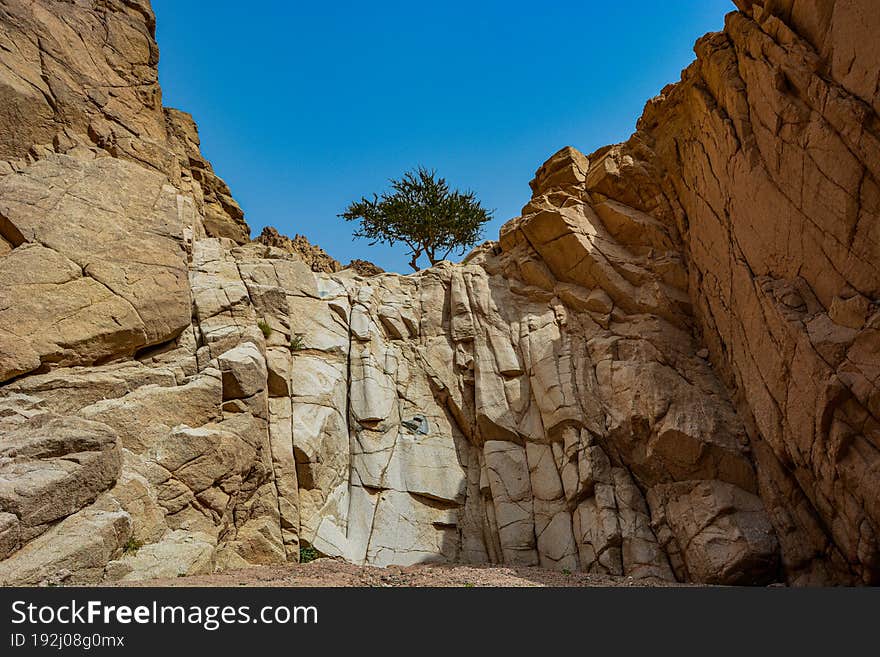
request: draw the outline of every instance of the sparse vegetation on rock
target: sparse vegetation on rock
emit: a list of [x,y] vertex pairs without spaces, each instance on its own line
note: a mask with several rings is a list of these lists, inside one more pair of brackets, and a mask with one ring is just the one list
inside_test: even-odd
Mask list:
[[143,546],[143,542],[136,539],[132,535],[126,542],[123,546],[123,553],[126,555],[136,555]]
[[310,546],[303,546],[300,548],[299,559],[300,563],[304,564],[316,560],[320,555],[314,547]]
[[444,178],[438,177],[435,171],[420,167],[390,181],[392,191],[351,203],[340,216],[347,221],[357,221],[360,225],[353,235],[370,240],[371,244],[384,243],[394,246],[398,241],[409,247],[410,265],[417,272],[419,259],[423,254],[433,266],[454,252],[462,252],[480,239],[482,227],[491,217],[492,212],[483,208],[473,192],[462,192],[450,189]]

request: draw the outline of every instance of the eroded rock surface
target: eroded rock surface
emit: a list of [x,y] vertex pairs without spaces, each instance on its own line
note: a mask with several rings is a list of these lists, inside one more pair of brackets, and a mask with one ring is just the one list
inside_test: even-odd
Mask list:
[[5,301],[0,311],[0,381],[40,368],[42,364],[79,365],[135,354],[138,349],[173,339],[189,324],[191,314],[183,227],[190,229],[195,216],[193,205],[180,196],[164,177],[133,164],[109,157],[87,160],[51,154],[17,173],[0,177],[0,231],[13,249],[0,260],[0,293]]
[[724,32],[707,35],[696,44],[697,61],[683,73],[681,81],[650,101],[633,137],[626,144],[596,153],[588,185],[591,196],[630,204],[678,235],[687,267],[689,296],[694,305],[696,329],[724,383],[731,390],[750,437],[758,468],[761,494],[778,530],[786,573],[794,580],[816,583],[830,581],[878,582],[878,450],[880,435],[878,422],[880,258],[880,170],[878,54],[870,36],[880,29],[877,9],[870,2],[741,2],[741,11],[728,15]]
[[313,272],[335,273],[348,268],[363,276],[370,276],[385,272],[380,268],[371,262],[361,259],[352,260],[347,266],[343,266],[340,262],[333,258],[319,246],[311,244],[305,236],[297,234],[293,238],[280,234],[273,226],[266,226],[255,240],[267,246],[275,247],[296,255],[306,263]]
[[0,173],[17,170],[53,151],[80,157],[106,155],[127,160],[163,174],[199,208],[203,226],[211,236],[228,237],[242,244],[249,239],[249,231],[241,210],[226,187],[200,153],[198,133],[190,115],[162,106],[157,67],[159,53],[155,38],[155,17],[148,0],[77,0],[69,3],[46,0],[4,0],[0,6],[0,88]]
[[0,138],[0,486],[0,584],[116,582],[298,561],[302,546],[359,564],[492,563],[661,580],[728,584],[877,582],[879,369],[878,60],[868,36],[879,31],[867,0],[831,3],[820,13],[810,1],[742,2],[723,30],[698,42],[696,62],[649,104],[631,140],[587,155],[565,147],[538,169],[523,213],[459,264],[446,262],[408,277],[341,266],[270,231],[253,244],[237,204],[203,158],[192,117],[160,106],[152,10],[146,2],[0,2],[0,113],[11,127]]

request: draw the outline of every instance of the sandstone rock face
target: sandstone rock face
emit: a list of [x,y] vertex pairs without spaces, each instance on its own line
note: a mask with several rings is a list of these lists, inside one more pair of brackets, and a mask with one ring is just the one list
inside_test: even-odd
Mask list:
[[[347,268],[269,230],[251,244],[240,210],[198,150],[198,136],[190,116],[160,107],[151,10],[146,2],[64,3],[54,15],[46,2],[4,2],[0,15],[0,112],[15,128],[0,139],[0,309],[0,584],[124,582],[299,560],[301,546],[361,564],[495,563],[715,584],[875,583],[878,576],[878,309],[877,54],[865,44],[876,30],[867,0],[831,3],[820,13],[811,1],[741,2],[723,32],[705,37],[681,82],[650,102],[631,140],[587,156],[565,147],[538,169],[523,213],[459,264],[446,262],[409,276]],[[96,46],[87,60],[73,39]]]
[[0,231],[13,248],[0,262],[0,289],[6,303],[0,311],[0,381],[33,370],[48,362],[65,365],[88,364],[115,357],[132,355],[137,349],[172,339],[189,324],[190,308],[186,258],[183,240],[184,225],[196,216],[191,203],[187,204],[163,176],[111,157],[85,161],[64,155],[49,155],[21,171],[0,178]]
[[[484,248],[463,265],[444,264],[410,277],[387,274],[364,279],[348,273],[318,274],[287,253],[258,244],[239,247],[213,238],[194,241],[191,273],[195,323],[171,351],[152,357],[152,365],[181,370],[179,380],[143,386],[80,408],[77,414],[115,428],[133,472],[140,473],[165,513],[166,533],[156,543],[156,554],[180,549],[182,562],[198,569],[297,559],[300,544],[358,563],[409,564],[430,561],[498,562],[648,577],[730,583],[760,583],[776,578],[779,552],[775,533],[759,497],[745,431],[723,389],[689,333],[663,317],[619,311],[611,295],[557,279],[523,236],[550,211],[542,210],[509,225],[503,246]],[[156,558],[152,547],[113,561],[106,577],[131,579],[183,566]],[[140,525],[147,525],[143,505],[133,510],[129,494],[109,491]],[[46,394],[47,376],[34,385],[12,384],[15,394]],[[234,527],[225,520],[234,491],[250,493],[233,511]],[[572,216],[584,234],[592,230],[585,215]],[[201,547],[212,534],[214,551],[209,556]],[[196,532],[184,544],[174,532]]]
[[244,214],[225,182],[216,175],[211,165],[202,155],[200,149],[200,140],[196,124],[191,115],[176,109],[164,107],[168,146],[172,149],[177,160],[176,166],[172,166],[168,172],[179,188],[190,195],[202,214],[202,223],[205,233],[210,236],[230,238],[239,244],[249,240],[250,230],[244,219]]
[[240,243],[249,240],[249,230],[238,205],[200,153],[196,127],[189,115],[162,106],[157,67],[159,54],[155,39],[155,18],[149,0],[88,0],[60,3],[49,0],[5,0],[0,8],[0,125],[5,126],[0,137],[0,174],[18,169],[50,152],[90,157],[99,154],[122,158],[163,174],[198,206],[204,228],[210,235],[228,237]]
[[871,2],[739,1],[741,11],[728,15],[724,32],[705,36],[696,46],[697,61],[683,73],[681,81],[650,102],[630,142],[594,155],[588,187],[592,197],[630,204],[678,236],[687,266],[689,298],[693,301],[697,332],[720,376],[732,393],[750,438],[758,468],[760,491],[778,531],[785,570],[791,580],[815,583],[833,581],[880,582],[878,541],[880,485],[877,474],[880,427],[878,421],[880,258],[880,142],[877,137],[880,59],[870,37],[880,29],[880,18]]

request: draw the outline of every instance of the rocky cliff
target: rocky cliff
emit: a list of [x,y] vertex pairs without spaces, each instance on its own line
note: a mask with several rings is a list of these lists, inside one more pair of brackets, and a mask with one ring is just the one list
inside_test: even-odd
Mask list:
[[358,274],[365,276],[371,276],[385,271],[372,263],[361,259],[352,260],[347,267],[343,265],[328,254],[319,246],[311,244],[305,236],[297,234],[293,238],[280,234],[273,226],[266,226],[255,241],[264,245],[278,248],[296,256],[309,266],[313,272],[336,273],[348,268],[352,269]]
[[523,213],[459,264],[446,262],[411,276],[318,270],[285,244],[250,242],[241,211],[198,150],[198,135],[189,116],[161,106],[153,14],[146,0],[69,1],[0,2],[0,316],[0,583],[120,581],[298,560],[302,545],[358,563],[490,562],[705,583],[875,583],[880,577],[880,455],[880,285],[879,56],[871,41],[880,21],[869,0],[741,2],[722,31],[699,40],[695,63],[648,105],[630,141],[586,155],[565,147],[538,169]]

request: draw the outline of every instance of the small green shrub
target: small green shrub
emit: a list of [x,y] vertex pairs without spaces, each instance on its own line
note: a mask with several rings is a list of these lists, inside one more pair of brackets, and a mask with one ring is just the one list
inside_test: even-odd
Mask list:
[[257,324],[264,336],[267,340],[272,334],[273,330],[266,320],[259,320]]
[[290,349],[293,351],[297,351],[305,349],[305,345],[303,335],[298,333],[292,336],[290,342]]
[[466,588],[471,588],[475,587],[475,584],[473,583],[465,583],[464,586]]
[[123,546],[123,553],[127,555],[129,554],[136,555],[139,549],[143,546],[143,542],[136,539],[132,535]]
[[310,546],[302,546],[300,549],[300,564],[308,563],[315,560],[320,556],[317,550]]
[[565,568],[561,570],[564,575],[571,575],[572,573],[571,569]]

